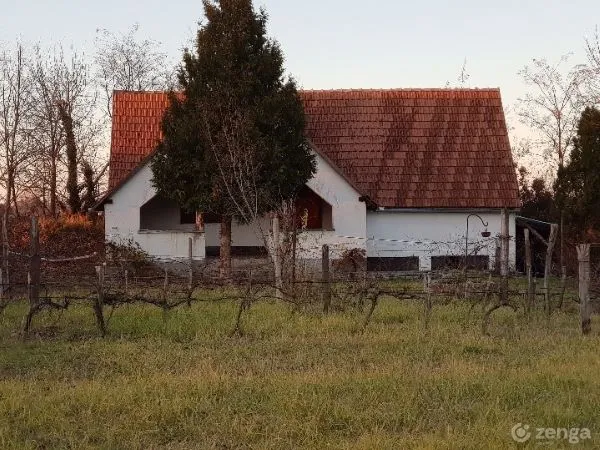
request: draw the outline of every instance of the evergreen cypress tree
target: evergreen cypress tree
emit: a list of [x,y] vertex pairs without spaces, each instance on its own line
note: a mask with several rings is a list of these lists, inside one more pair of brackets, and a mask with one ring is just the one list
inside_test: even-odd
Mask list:
[[274,209],[284,201],[290,199],[314,174],[315,162],[305,135],[305,116],[294,80],[285,77],[283,66],[284,57],[278,43],[266,36],[267,13],[263,10],[255,11],[250,0],[203,0],[206,21],[198,29],[195,52],[186,49],[178,76],[181,92],[170,94],[170,105],[162,121],[163,140],[158,146],[152,165],[155,186],[160,194],[176,201],[185,209],[214,213],[221,216],[221,274],[228,278],[230,271],[231,219],[246,223]]
[[556,199],[560,207],[564,208],[566,219],[574,230],[575,234],[587,233],[600,228],[600,110],[589,106],[583,112],[578,125],[577,135],[575,139],[570,161],[559,171],[555,185]]

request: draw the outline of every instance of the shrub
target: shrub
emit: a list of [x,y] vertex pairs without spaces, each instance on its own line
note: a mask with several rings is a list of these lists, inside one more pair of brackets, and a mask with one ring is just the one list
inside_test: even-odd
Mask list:
[[336,271],[342,272],[346,272],[353,274],[357,272],[361,272],[366,270],[366,250],[358,248],[352,248],[344,251],[339,259],[334,262],[333,266]]

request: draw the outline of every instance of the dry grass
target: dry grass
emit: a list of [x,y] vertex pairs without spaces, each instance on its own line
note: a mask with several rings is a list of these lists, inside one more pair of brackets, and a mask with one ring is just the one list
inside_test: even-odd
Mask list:
[[[457,304],[435,307],[429,331],[423,329],[421,303],[383,300],[365,334],[353,333],[363,316],[351,311],[324,317],[316,313],[291,314],[288,306],[264,303],[253,306],[244,322],[245,335],[241,338],[228,337],[236,311],[236,303],[202,303],[170,313],[166,321],[160,311],[146,307],[129,306],[117,309],[110,324],[111,335],[103,340],[96,337],[91,310],[80,305],[64,313],[60,320],[50,313],[35,320],[38,335],[23,343],[14,334],[24,313],[24,305],[11,305],[0,318],[0,448],[120,448],[130,449],[244,448],[271,449],[308,448],[473,448],[512,448],[510,429],[517,422],[546,427],[590,427],[594,437],[579,446],[600,448],[600,361],[598,323],[591,337],[581,338],[575,312],[556,312],[549,327],[541,314],[530,326],[519,313],[500,311],[493,319],[492,337],[481,337],[477,321],[465,323],[468,306]],[[569,447],[563,440],[553,446]]]

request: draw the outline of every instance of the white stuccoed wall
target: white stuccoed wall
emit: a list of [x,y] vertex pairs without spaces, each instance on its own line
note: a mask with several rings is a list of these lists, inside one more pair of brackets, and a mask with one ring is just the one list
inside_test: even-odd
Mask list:
[[[264,245],[260,228],[255,224],[243,225],[234,222],[232,225],[232,246],[246,246],[251,247]],[[205,224],[206,245],[210,247],[216,247],[220,246],[220,224]],[[270,229],[270,222],[268,218],[264,218],[260,220],[260,226],[264,232],[268,232]]]
[[170,230],[145,232],[140,230],[140,207],[156,195],[156,190],[152,184],[152,173],[150,164],[146,164],[119,189],[111,197],[112,202],[104,205],[105,217],[105,236],[107,240],[117,243],[124,243],[131,241],[138,243],[141,248],[149,254],[156,257],[188,258],[189,238],[193,239],[193,259],[205,259],[205,242],[204,233]]
[[[491,236],[486,245],[478,254],[489,255],[492,265],[495,254],[495,239],[500,233],[500,211],[471,211],[465,212],[429,211],[366,211],[366,203],[358,201],[360,194],[326,161],[317,154],[317,173],[306,185],[332,205],[333,230],[304,231],[298,238],[298,257],[305,259],[320,259],[322,244],[330,244],[332,259],[338,258],[345,249],[356,248],[366,249],[368,257],[419,256],[420,270],[428,270],[431,266],[431,256],[452,255],[464,256],[464,241],[467,216],[472,212],[478,212],[489,225]],[[118,242],[135,241],[151,255],[161,257],[186,258],[188,254],[188,238],[193,237],[193,255],[195,259],[205,259],[205,246],[219,246],[219,224],[207,224],[205,233],[187,232],[171,230],[159,231],[140,231],[140,207],[157,194],[151,182],[152,176],[150,165],[146,164],[111,197],[112,203],[105,204],[105,232],[107,240]],[[261,246],[265,244],[257,226],[234,224],[232,228],[232,244],[236,246]],[[469,233],[470,251],[476,241],[482,241],[481,233],[483,226],[475,216],[469,220]],[[509,253],[511,267],[515,266],[515,214],[511,212],[509,230],[511,237]],[[434,241],[440,244],[410,244],[386,242],[376,239],[388,239],[418,241]],[[269,219],[265,218],[261,220],[262,229],[266,231],[270,229]]]
[[[300,234],[298,241],[299,257],[308,259],[321,258],[321,249],[324,244],[330,245],[331,258],[338,258],[346,249],[357,248],[366,249],[367,225],[367,216],[366,203],[358,200],[361,194],[352,187],[327,161],[317,154],[316,156],[317,166],[317,173],[306,185],[332,206],[332,214],[333,230],[306,231]],[[359,239],[349,238],[354,237]]]
[[[499,236],[501,229],[501,215],[500,210],[479,212],[475,210],[467,212],[425,211],[411,210],[407,211],[389,210],[387,211],[367,212],[367,235],[374,240],[368,242],[367,253],[369,257],[386,257],[419,256],[420,270],[429,270],[431,266],[431,256],[455,255],[460,256],[464,255],[466,223],[467,216],[472,213],[478,213],[488,224],[487,230],[492,233],[489,239],[481,238],[481,232],[485,229],[477,217],[469,218],[469,255],[477,241],[485,246],[477,254],[490,256],[490,265],[494,262],[496,244],[495,239]],[[515,228],[515,213],[509,213],[509,231],[511,238],[509,249],[509,264],[513,270],[516,262]],[[413,241],[434,241],[440,244],[410,244],[379,241],[376,239],[389,239]]]
[[[317,230],[305,231],[299,235],[297,247],[297,254],[299,258],[308,259],[321,258],[322,245],[329,244],[332,258],[337,258],[345,249],[356,248],[366,249],[366,203],[359,201],[360,195],[330,164],[317,154],[316,156],[317,168],[315,175],[306,185],[332,206],[332,218],[334,230]],[[241,225],[233,223],[232,228],[232,246],[263,246],[264,242],[259,227],[255,225]],[[206,224],[206,246],[219,246],[219,224]],[[270,232],[270,222],[267,217],[260,221],[263,232]],[[358,237],[362,239],[349,239],[342,236]]]

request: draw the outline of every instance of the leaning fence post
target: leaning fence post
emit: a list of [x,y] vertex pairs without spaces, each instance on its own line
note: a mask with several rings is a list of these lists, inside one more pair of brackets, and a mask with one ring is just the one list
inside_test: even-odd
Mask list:
[[103,308],[105,293],[105,265],[99,265],[95,267],[98,279],[97,284],[97,297],[94,302],[93,307],[95,315],[97,325],[102,337],[106,336],[106,327],[103,314]]
[[552,224],[550,234],[548,241],[545,263],[544,281],[545,303],[546,312],[549,318],[551,314],[552,310],[551,305],[551,297],[550,293],[549,280],[551,272],[552,260],[554,248],[558,232],[558,224]]
[[330,308],[331,300],[330,272],[329,267],[329,261],[330,257],[329,252],[329,245],[326,244],[322,246],[322,273],[323,295],[323,307],[324,313],[328,313]]
[[577,250],[579,267],[579,291],[580,309],[582,333],[585,335],[591,333],[591,314],[589,302],[590,274],[590,244],[582,244],[577,246]]

